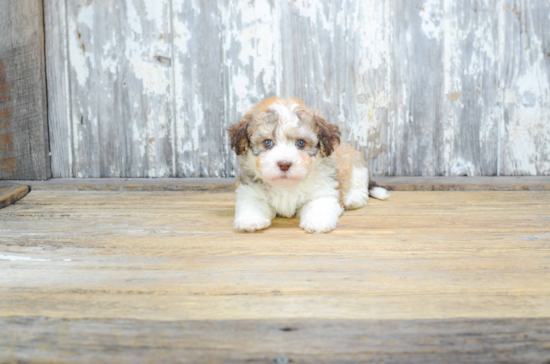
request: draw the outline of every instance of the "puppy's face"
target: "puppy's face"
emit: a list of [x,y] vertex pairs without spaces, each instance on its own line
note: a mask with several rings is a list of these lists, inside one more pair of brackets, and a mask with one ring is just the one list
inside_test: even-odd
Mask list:
[[306,179],[318,158],[329,156],[339,143],[339,132],[337,127],[327,123],[314,111],[305,108],[300,100],[293,98],[286,100],[278,98],[270,98],[255,105],[245,114],[240,123],[230,128],[231,144],[236,153],[244,159],[246,163],[241,163],[247,170],[241,172],[252,174],[266,182],[272,185],[282,187],[294,187]]

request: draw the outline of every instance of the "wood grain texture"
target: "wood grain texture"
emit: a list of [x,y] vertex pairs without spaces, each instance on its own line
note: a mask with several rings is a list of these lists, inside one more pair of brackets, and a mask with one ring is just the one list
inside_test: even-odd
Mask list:
[[0,359],[10,362],[23,361],[29,363],[53,361],[57,362],[86,363],[105,362],[130,363],[167,362],[180,363],[270,363],[274,362],[311,363],[446,363],[543,363],[550,355],[548,344],[550,340],[550,319],[464,320],[303,320],[295,319],[263,320],[148,321],[113,319],[98,320],[90,319],[64,319],[41,317],[10,317],[0,319]]
[[[177,169],[182,171],[176,176],[199,177],[208,176],[211,172],[208,152],[217,146],[221,146],[220,137],[223,131],[219,122],[210,125],[204,118],[221,120],[222,115],[221,52],[221,40],[219,34],[219,15],[217,11],[216,1],[173,1],[174,47],[175,56],[174,63],[177,81],[175,85],[175,98],[180,101],[177,105],[176,129],[178,142]],[[219,153],[213,153],[212,157],[219,160]],[[212,131],[211,126],[217,129]]]
[[[123,76],[121,96],[119,103],[121,113],[120,120],[130,121],[129,125],[121,124],[126,126],[124,141],[125,149],[122,153],[125,159],[125,169],[120,175],[126,177],[173,177],[173,142],[174,137],[172,107],[172,36],[170,19],[171,13],[169,0],[160,1],[128,1],[121,4],[120,37],[123,51],[117,58],[123,61],[119,73]],[[105,145],[103,150],[110,150]]]
[[[61,120],[67,103],[63,85],[51,98],[52,144],[55,177],[68,177],[70,154],[75,154],[73,177],[233,177],[238,173],[236,159],[229,146],[225,129],[237,121],[250,105],[271,95],[299,96],[311,107],[321,110],[328,121],[339,125],[344,139],[366,155],[374,176],[442,176],[549,175],[550,65],[548,31],[550,8],[544,0],[471,0],[460,2],[435,0],[339,1],[219,1],[163,0],[153,9],[153,2],[137,0],[110,1],[67,0],[67,50],[61,50],[63,20],[49,25],[48,19],[59,18],[64,6],[50,6],[60,0],[47,0],[46,31],[59,41],[54,45],[51,71],[52,83],[61,84],[64,78],[70,80],[72,120]],[[62,65],[66,53],[69,67]],[[70,73],[60,77],[64,68]]]
[[106,29],[109,25],[103,22],[113,24],[114,19],[108,17],[107,8],[105,8],[106,14],[95,15],[93,3],[77,2],[66,2],[69,54],[70,65],[69,72],[71,99],[71,117],[73,149],[73,177],[101,177],[100,161],[101,155],[98,112],[112,110],[112,105],[98,105],[95,99],[105,96],[105,90],[101,90],[97,84],[101,85],[100,78],[106,79],[110,76],[104,72],[99,76],[96,57],[94,55],[94,23],[101,22],[101,30]]
[[51,163],[52,176],[66,178],[73,177],[73,154],[71,114],[71,94],[69,82],[69,69],[70,63],[68,49],[66,0],[44,0],[44,13],[45,39],[46,63],[48,99],[48,119],[50,148],[52,152]]
[[394,192],[388,201],[370,201],[367,207],[345,213],[335,231],[325,235],[310,235],[299,229],[297,219],[275,218],[272,228],[257,234],[241,234],[231,231],[234,212],[234,192],[102,192],[32,191],[26,198],[0,211],[0,246],[3,256],[0,280],[0,316],[40,315],[71,318],[114,318],[156,320],[190,320],[309,318],[338,319],[417,319],[550,317],[550,304],[548,227],[550,194],[546,192]]
[[17,1],[1,0],[0,5],[0,163],[0,179],[46,179],[51,176],[49,152],[44,54],[44,30],[42,0],[27,0]]
[[443,50],[444,76],[444,89],[442,102],[444,113],[442,124],[443,134],[439,151],[438,164],[439,174],[457,176],[497,176],[500,110],[499,106],[501,93],[498,87],[498,61],[497,57],[499,44],[502,40],[498,36],[498,13],[495,9],[495,2],[491,0],[468,0],[466,1],[446,1],[443,8],[444,16],[442,27],[444,28]]
[[444,87],[443,40],[444,35],[443,24],[444,18],[442,2],[437,0],[394,0],[392,4],[394,27],[394,42],[392,46],[392,59],[397,60],[393,65],[393,82],[395,86],[392,97],[390,134],[391,144],[391,170],[393,175],[430,176],[443,175],[440,160],[443,156],[443,125],[440,121],[443,117],[443,91]]
[[222,80],[223,50],[221,34],[221,18],[218,8],[218,1],[213,0],[203,1],[172,0],[173,7],[175,86],[176,111],[177,155],[176,176],[181,177],[218,177],[224,168],[224,144],[226,131],[224,127],[224,89]]
[[281,356],[297,362],[361,362],[374,360],[404,362],[543,362],[548,356],[550,305],[550,236],[547,229],[550,216],[550,192],[394,192],[388,201],[371,200],[366,208],[345,212],[336,230],[326,235],[309,235],[299,229],[297,219],[275,218],[272,228],[257,234],[233,233],[234,192],[82,192],[33,190],[26,198],[0,211],[0,360],[36,362],[52,358],[66,362],[92,362],[107,361],[148,362],[151,358],[191,362],[272,361]]

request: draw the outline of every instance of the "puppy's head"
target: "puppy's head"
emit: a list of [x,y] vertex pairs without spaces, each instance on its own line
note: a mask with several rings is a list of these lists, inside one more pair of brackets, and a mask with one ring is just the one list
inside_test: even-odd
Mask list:
[[286,100],[274,97],[265,100],[253,106],[244,116],[239,123],[232,126],[229,130],[231,145],[237,154],[244,159],[244,167],[267,183],[282,187],[294,187],[307,178],[317,160],[330,155],[338,145],[340,141],[340,134],[337,127],[328,123],[316,112],[305,107],[299,99],[293,98]]

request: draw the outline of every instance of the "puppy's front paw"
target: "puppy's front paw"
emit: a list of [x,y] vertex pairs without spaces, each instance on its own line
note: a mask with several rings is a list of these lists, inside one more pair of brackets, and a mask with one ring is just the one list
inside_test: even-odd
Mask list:
[[356,209],[362,207],[366,205],[369,197],[367,193],[363,193],[355,191],[349,191],[344,200],[344,206],[346,210]]
[[236,218],[234,222],[234,229],[238,231],[252,232],[265,229],[271,225],[271,220],[267,218],[261,216],[251,215],[241,216]]
[[305,230],[310,233],[325,233],[331,231],[337,227],[338,220],[338,216],[333,215],[319,214],[310,214],[302,217],[299,226]]

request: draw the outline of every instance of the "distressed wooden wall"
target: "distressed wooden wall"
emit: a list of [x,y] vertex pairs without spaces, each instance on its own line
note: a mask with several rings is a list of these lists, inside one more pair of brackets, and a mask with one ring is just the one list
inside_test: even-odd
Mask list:
[[237,174],[235,157],[230,149],[225,130],[253,103],[271,95],[298,96],[310,106],[322,110],[329,121],[340,125],[344,138],[368,157],[373,175],[443,176],[448,175],[550,175],[550,2],[546,0],[330,0],[321,1],[261,0],[243,1],[221,0],[45,0],[45,10],[49,113],[53,176],[58,177],[223,177]]
[[45,75],[43,5],[41,0],[0,0],[0,179],[47,179],[51,177],[49,149],[47,105]]

